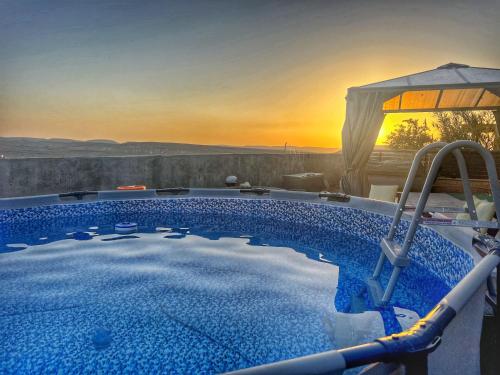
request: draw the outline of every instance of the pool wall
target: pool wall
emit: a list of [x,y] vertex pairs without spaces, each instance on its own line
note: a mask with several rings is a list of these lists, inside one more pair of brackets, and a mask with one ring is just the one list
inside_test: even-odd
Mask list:
[[[352,197],[350,201],[345,203],[327,201],[318,197],[319,194],[282,191],[271,191],[269,195],[242,194],[239,190],[221,189],[191,189],[187,195],[158,197],[154,190],[138,192],[102,192],[83,201],[64,201],[57,195],[42,196],[11,199],[0,199],[0,222],[3,228],[9,228],[13,230],[18,226],[25,228],[30,221],[42,218],[76,217],[90,212],[94,214],[125,213],[135,211],[162,211],[190,213],[215,212],[228,215],[239,214],[251,219],[252,217],[267,218],[327,229],[338,228],[347,233],[354,234],[369,241],[377,242],[387,233],[395,207],[393,204]],[[445,373],[452,368],[467,373],[479,373],[479,344],[484,306],[483,294],[479,290],[475,297],[464,310],[462,310],[443,335],[443,344],[430,357],[430,368],[432,373]],[[422,265],[445,281],[451,288],[474,267],[474,259],[468,251],[467,235],[447,228],[438,232],[429,227],[420,227],[409,255],[416,262]],[[405,229],[409,224],[407,220],[403,221],[396,237],[401,241]]]
[[[24,229],[30,221],[45,218],[76,217],[91,214],[96,216],[116,213],[139,212],[176,212],[194,215],[208,213],[233,216],[241,215],[247,218],[257,217],[267,219],[284,221],[300,225],[311,226],[329,231],[337,229],[348,234],[355,235],[362,239],[377,243],[388,231],[391,221],[389,216],[347,206],[341,206],[318,200],[302,201],[286,199],[220,197],[214,196],[210,198],[193,196],[164,199],[144,199],[100,201],[68,205],[60,204],[0,211],[0,223],[19,223]],[[411,258],[444,280],[449,287],[453,287],[473,266],[473,259],[451,242],[441,236],[437,236],[432,229],[423,227],[418,230],[410,254]],[[399,241],[403,240],[408,223],[404,221],[396,236]]]
[[[254,186],[282,186],[282,175],[305,172],[316,172],[323,173],[332,190],[337,186],[343,171],[343,159],[341,154],[218,154],[214,155],[175,155],[169,156],[161,155],[139,156],[101,157],[26,158],[14,159],[0,159],[0,197],[8,197],[57,193],[64,191],[82,190],[86,189],[97,190],[114,189],[118,186],[139,184],[154,188],[178,186],[186,186],[203,188],[212,187],[222,187],[227,175],[237,175],[241,181],[248,181]],[[398,183],[402,184],[405,179],[401,176]]]

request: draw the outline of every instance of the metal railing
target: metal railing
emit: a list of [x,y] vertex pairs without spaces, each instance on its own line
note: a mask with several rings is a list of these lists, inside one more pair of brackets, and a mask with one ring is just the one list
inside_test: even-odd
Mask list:
[[[496,211],[500,213],[500,189],[494,160],[490,152],[479,144],[471,141],[457,141],[449,144],[439,142],[428,145],[421,149],[415,156],[387,237],[383,238],[381,242],[381,252],[372,277],[367,280],[368,289],[376,306],[381,306],[387,304],[391,298],[402,269],[410,263],[408,253],[413,242],[414,237],[419,224],[436,225],[469,226],[475,228],[498,228],[498,223],[478,221],[465,160],[460,149],[469,148],[478,152],[485,162],[495,205]],[[422,218],[423,213],[434,182],[438,174],[439,169],[444,159],[449,153],[453,153],[458,165],[468,209],[471,220],[459,220],[443,218]],[[414,208],[414,214],[406,234],[403,244],[399,245],[394,239],[395,234],[401,220],[402,215],[406,208],[406,203],[422,158],[430,151],[440,148],[432,163],[417,204]],[[387,258],[393,267],[392,273],[385,290],[381,286],[380,277],[384,264]],[[449,212],[453,209],[439,208],[442,212]]]

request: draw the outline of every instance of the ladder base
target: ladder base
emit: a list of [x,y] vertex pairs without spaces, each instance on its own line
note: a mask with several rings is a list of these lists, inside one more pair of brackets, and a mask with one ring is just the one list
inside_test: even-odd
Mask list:
[[376,307],[382,307],[386,305],[386,302],[383,302],[382,300],[384,293],[384,291],[379,281],[375,279],[371,278],[369,278],[366,282],[368,293],[371,299]]

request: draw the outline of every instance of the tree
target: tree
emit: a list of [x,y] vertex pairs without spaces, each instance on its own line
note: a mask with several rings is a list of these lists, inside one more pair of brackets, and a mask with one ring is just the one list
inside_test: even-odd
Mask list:
[[433,142],[433,138],[430,132],[426,121],[420,125],[418,119],[414,119],[410,118],[402,121],[402,123],[397,125],[395,129],[386,137],[391,148],[399,150],[417,150],[430,143]]
[[497,139],[496,134],[496,124],[494,116],[491,111],[460,111],[456,112],[438,112],[434,113],[434,118],[433,127],[439,131],[440,135],[440,140],[446,142],[452,142],[456,140],[471,140],[479,143],[489,150],[495,149]]

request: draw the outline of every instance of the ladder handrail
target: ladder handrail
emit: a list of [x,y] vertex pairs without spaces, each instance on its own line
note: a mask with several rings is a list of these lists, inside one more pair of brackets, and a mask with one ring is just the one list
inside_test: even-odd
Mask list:
[[[382,242],[382,250],[370,283],[374,282],[380,287],[378,280],[387,256],[389,257],[394,267],[389,281],[382,297],[378,302],[383,305],[388,302],[392,295],[401,270],[407,263],[407,255],[413,241],[415,233],[419,224],[434,182],[443,161],[449,153],[453,153],[458,164],[471,221],[478,223],[476,211],[466,165],[461,148],[468,148],[477,151],[485,162],[496,211],[500,214],[500,188],[494,159],[491,153],[478,143],[471,141],[461,140],[447,144],[443,142],[436,142],[421,149],[415,156],[396,212],[388,236]],[[431,150],[436,148],[441,148],[434,157],[426,178],[411,221],[402,246],[394,250],[391,244],[405,207],[408,196],[422,158]]]
[[[423,147],[417,152],[412,163],[409,173],[392,222],[387,239],[391,242],[393,239],[405,208],[410,191],[415,179],[422,160],[431,150],[437,149],[441,149],[449,144],[445,142],[436,142]],[[476,210],[471,188],[466,164],[462,152],[458,149],[454,149],[453,153],[459,167],[459,172],[462,180],[464,192],[466,198],[468,210],[472,220],[477,220]],[[380,275],[386,258],[384,252],[381,252],[375,269],[372,278],[377,280]],[[427,202],[427,198],[424,204],[424,209]],[[406,256],[406,252],[405,254],[401,256]],[[421,213],[417,216],[420,217]]]
[[[431,191],[432,186],[444,159],[449,153],[462,148],[471,148],[477,151],[481,156],[485,162],[496,211],[500,213],[500,187],[498,183],[498,179],[494,159],[490,152],[476,142],[471,141],[460,140],[451,143],[443,147],[435,156],[430,168],[415,210],[415,212],[406,235],[402,248],[402,256],[405,256],[408,252],[420,219]],[[471,204],[474,208],[473,198]],[[460,152],[462,156],[461,160],[463,160],[463,156]]]
[[404,210],[410,191],[415,179],[422,160],[431,150],[444,147],[447,144],[444,142],[436,142],[425,146],[416,153],[412,162],[409,173],[407,178],[401,195],[399,200],[397,209],[394,216],[393,221],[391,225],[389,233],[387,237],[392,240],[395,234],[396,229],[398,225]]
[[[408,198],[410,191],[415,179],[421,161],[431,150],[444,147],[449,144],[445,142],[435,142],[424,147],[418,151],[414,158],[402,193],[398,205],[387,239],[391,240],[393,239],[398,226]],[[468,208],[472,219],[477,221],[477,216],[471,188],[466,165],[463,155],[459,149],[455,149],[453,153],[458,164],[460,174],[463,184],[464,194],[466,198]]]

